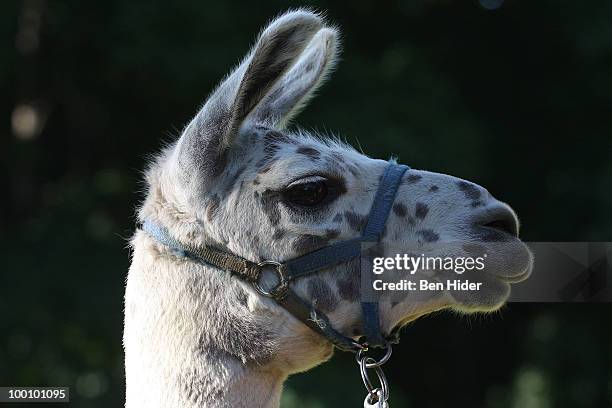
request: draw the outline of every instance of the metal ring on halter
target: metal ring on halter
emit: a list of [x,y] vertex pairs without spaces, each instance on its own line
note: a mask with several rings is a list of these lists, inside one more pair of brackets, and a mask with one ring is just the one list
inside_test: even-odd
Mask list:
[[[386,348],[386,352],[384,356],[378,361],[371,357],[367,357],[367,359],[371,360],[374,362],[366,364],[366,368],[370,369],[382,366],[384,364],[390,359],[392,352],[392,348],[391,344],[387,344]],[[357,361],[360,365],[362,360],[366,359],[366,357],[362,354],[368,350],[367,348],[362,348],[357,352],[356,357]]]
[[[287,285],[287,281],[283,271],[283,265],[280,263],[275,261],[266,260],[256,264],[261,268],[259,273],[258,280],[252,282],[253,286],[259,294],[267,297],[272,298],[276,297],[279,293],[279,292],[285,290]],[[265,266],[274,266],[273,270],[276,274],[279,280],[278,284],[274,287],[268,291],[264,290],[259,284],[259,278],[261,278],[261,274]]]
[[367,344],[363,344],[353,340],[351,343],[355,351],[356,350],[359,352],[368,350],[368,348]]
[[[360,371],[363,382],[366,388],[370,394],[374,395],[378,389],[378,388],[373,387],[367,373],[367,365],[375,363],[377,361],[370,357],[364,357],[360,362]],[[380,385],[380,389],[382,396],[382,400],[385,401],[388,399],[389,395],[388,384],[385,375],[380,366],[374,366],[373,368],[377,375]]]

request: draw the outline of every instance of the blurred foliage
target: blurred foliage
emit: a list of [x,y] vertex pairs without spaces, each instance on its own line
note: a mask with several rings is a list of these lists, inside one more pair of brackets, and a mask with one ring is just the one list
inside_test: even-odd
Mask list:
[[[180,1],[176,2],[120,1],[92,2],[27,0],[0,4],[0,179],[5,193],[0,201],[0,245],[3,263],[0,274],[0,385],[70,385],[74,407],[105,407],[123,404],[122,308],[123,285],[129,261],[126,241],[133,231],[134,209],[141,196],[140,172],[148,156],[177,134],[218,80],[244,55],[255,34],[269,18],[299,2]],[[356,0],[346,4],[324,1],[308,4],[322,10],[343,29],[344,50],[338,70],[298,121],[303,126],[336,133],[375,157],[395,154],[414,167],[449,173],[486,185],[494,195],[512,204],[522,218],[524,239],[535,241],[610,241],[612,228],[612,123],[612,3],[604,1],[578,2],[487,0],[461,2],[422,0],[372,1]],[[391,382],[393,406],[424,407],[602,407],[612,405],[610,305],[513,304],[495,315],[464,317],[442,314],[423,319],[404,330],[403,343],[386,369]],[[289,380],[283,399],[285,407],[360,406],[364,394],[356,366],[351,355],[338,355],[329,363]]]

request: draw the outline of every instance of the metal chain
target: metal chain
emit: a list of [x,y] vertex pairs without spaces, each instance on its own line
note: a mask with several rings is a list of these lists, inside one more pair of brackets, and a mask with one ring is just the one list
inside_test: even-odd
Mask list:
[[[389,344],[385,355],[378,361],[371,357],[365,355],[367,348],[359,351],[356,355],[356,359],[358,363],[363,383],[368,392],[364,401],[364,408],[388,408],[389,389],[386,378],[382,369],[382,365],[388,361],[391,355],[392,351],[391,345]],[[379,387],[374,387],[368,375],[368,370],[374,370],[378,379]]]

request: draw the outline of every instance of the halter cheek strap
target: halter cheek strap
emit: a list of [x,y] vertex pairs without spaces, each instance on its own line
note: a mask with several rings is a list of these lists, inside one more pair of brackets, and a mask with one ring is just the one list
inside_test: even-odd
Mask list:
[[[406,165],[392,165],[387,167],[377,191],[363,234],[363,240],[367,242],[376,242],[380,241],[382,234],[403,175],[409,169]],[[362,315],[364,330],[364,334],[370,346],[383,346],[385,342],[380,329],[379,316],[379,305],[378,301],[362,301]],[[365,276],[366,282],[363,281],[364,277],[362,277],[362,289],[372,291],[373,273],[369,273]]]
[[[335,330],[331,325],[327,316],[317,310],[315,305],[309,304],[299,297],[289,286],[292,281],[300,277],[347,262],[361,256],[362,243],[375,243],[379,241],[402,178],[409,166],[390,163],[385,170],[379,185],[364,229],[360,237],[340,242],[334,244],[282,263],[274,261],[253,262],[233,254],[208,246],[196,247],[182,244],[170,235],[167,229],[149,220],[144,221],[142,229],[159,242],[169,248],[176,256],[188,258],[205,263],[234,274],[244,280],[253,284],[254,288],[262,295],[273,299],[299,320],[329,340],[337,347],[342,350],[355,352],[368,347],[383,347],[389,342],[396,342],[396,330],[385,339],[380,329],[378,301],[362,301],[362,315],[365,343],[359,343]],[[262,272],[265,268],[272,268],[278,278],[278,284],[270,289],[263,289],[259,283]],[[372,290],[373,274],[362,276],[362,290]]]

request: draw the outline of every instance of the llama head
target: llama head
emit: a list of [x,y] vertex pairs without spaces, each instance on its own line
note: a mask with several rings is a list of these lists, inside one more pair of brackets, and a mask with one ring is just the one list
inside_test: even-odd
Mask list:
[[[273,21],[260,35],[251,52],[211,95],[175,144],[165,150],[148,171],[149,193],[140,213],[141,219],[153,219],[165,226],[180,241],[194,245],[211,245],[254,261],[268,260],[285,261],[338,241],[360,236],[387,161],[369,158],[336,139],[318,137],[307,132],[286,129],[287,123],[308,100],[333,66],[338,48],[338,34],[335,28],[326,26],[319,15],[300,10],[288,13]],[[398,251],[430,256],[470,256],[487,254],[491,261],[484,270],[474,272],[483,284],[479,291],[452,290],[404,292],[400,295],[383,292],[380,301],[380,319],[385,333],[426,313],[448,307],[467,312],[496,310],[508,298],[510,283],[525,278],[531,269],[531,254],[517,238],[518,222],[511,208],[495,199],[483,187],[451,176],[418,170],[408,170],[403,177],[384,235],[375,249],[380,255],[394,256]],[[242,333],[239,341],[264,343],[272,364],[281,364],[284,370],[297,371],[322,360],[330,351],[329,344],[270,300],[259,295],[248,285],[236,279],[222,278],[226,273],[219,271],[204,278],[219,282],[212,285],[220,308],[233,319],[250,319],[253,336],[267,332],[266,341]],[[293,284],[295,292],[328,315],[333,326],[346,335],[358,337],[361,333],[359,264],[354,261],[299,279]],[[432,279],[453,278],[453,274],[439,269],[427,272]],[[422,275],[405,273],[407,280]],[[258,359],[257,351],[251,351],[248,357]],[[193,296],[209,296],[204,289]]]

